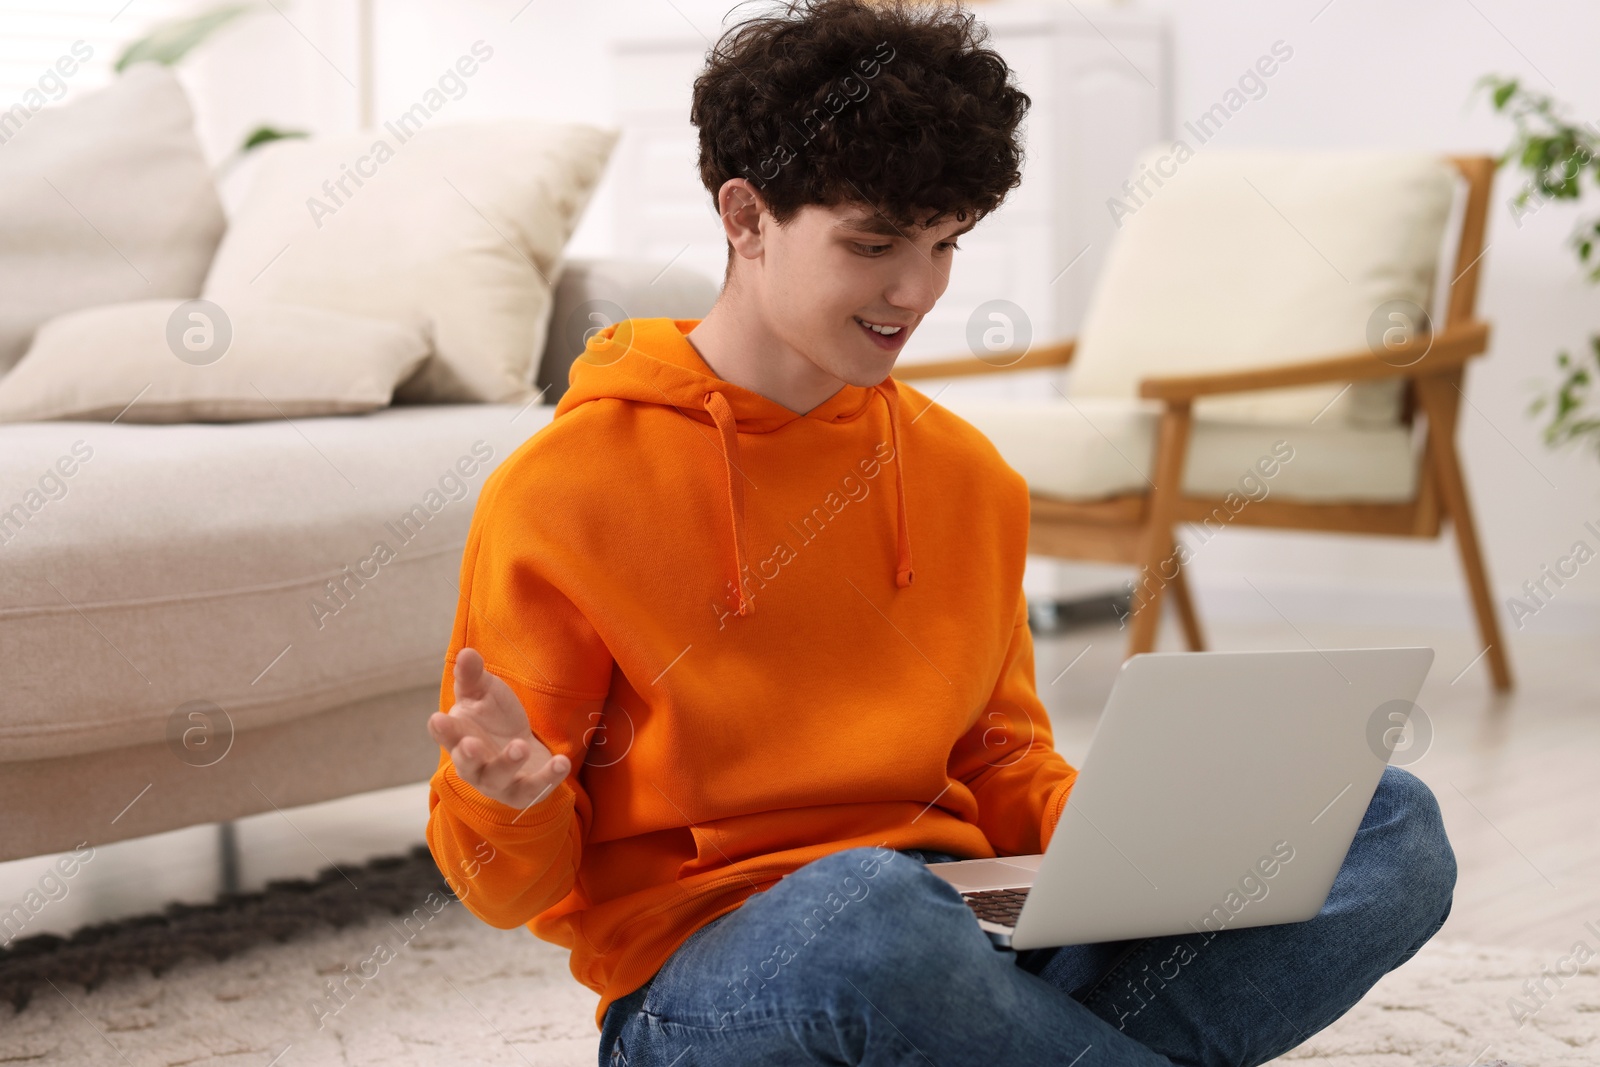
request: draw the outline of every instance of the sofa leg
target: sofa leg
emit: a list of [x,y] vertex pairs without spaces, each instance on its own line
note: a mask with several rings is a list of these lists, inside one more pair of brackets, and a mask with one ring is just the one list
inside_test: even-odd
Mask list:
[[219,871],[222,895],[237,894],[240,888],[238,843],[236,824],[232,820],[218,823],[219,831],[218,845],[219,857]]

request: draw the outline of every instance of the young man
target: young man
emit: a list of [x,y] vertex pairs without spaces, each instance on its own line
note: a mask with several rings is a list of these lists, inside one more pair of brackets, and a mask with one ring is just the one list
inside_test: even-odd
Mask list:
[[693,94],[702,176],[721,217],[731,253],[723,295],[704,320],[630,319],[598,332],[575,365],[553,420],[489,476],[473,519],[433,736],[443,749],[430,800],[427,842],[465,907],[496,928],[522,927],[570,949],[572,974],[600,995],[601,1064],[793,1063],[1088,1064],[1264,1063],[1329,1023],[1430,937],[1447,915],[1456,871],[1431,793],[1403,770],[1387,772],[1323,915],[1310,923],[1016,953],[994,949],[955,890],[926,869],[926,862],[1043,852],[1077,775],[1053,747],[1049,720],[1037,694],[1022,580],[1028,537],[1029,489],[976,429],[889,376],[899,350],[945,290],[958,239],[1020,182],[1020,122],[1029,104],[969,13],[945,7],[816,0],[737,26],[718,45]]

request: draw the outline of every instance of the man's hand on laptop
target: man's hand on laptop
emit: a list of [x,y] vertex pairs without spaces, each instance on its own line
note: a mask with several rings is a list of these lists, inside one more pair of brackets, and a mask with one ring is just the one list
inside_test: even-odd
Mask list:
[[544,798],[566,775],[572,766],[567,755],[554,755],[531,732],[526,712],[513,691],[503,680],[485,670],[482,655],[468,646],[459,650],[453,673],[455,702],[449,714],[435,712],[427,721],[428,731],[435,741],[448,752],[459,776],[481,794],[511,807],[523,809]]

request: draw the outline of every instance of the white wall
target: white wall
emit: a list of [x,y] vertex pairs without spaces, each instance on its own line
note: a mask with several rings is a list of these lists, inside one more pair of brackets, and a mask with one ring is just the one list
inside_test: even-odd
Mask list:
[[[1218,146],[1398,146],[1494,152],[1505,146],[1510,129],[1472,89],[1484,72],[1515,73],[1572,104],[1578,117],[1600,118],[1599,7],[1574,0],[1415,0],[1403,5],[1371,0],[1143,0],[1170,18],[1174,36],[1175,109],[1179,123],[1213,104],[1246,67],[1280,38],[1295,50],[1262,97],[1241,110],[1215,139]],[[1533,383],[1551,378],[1552,354],[1561,345],[1577,350],[1600,325],[1600,287],[1584,285],[1563,240],[1577,215],[1570,207],[1550,205],[1517,227],[1504,203],[1519,179],[1507,172],[1497,185],[1480,307],[1495,329],[1493,352],[1469,372],[1462,428],[1465,462],[1493,580],[1502,601],[1581,538],[1600,548],[1583,521],[1600,521],[1600,459],[1588,454],[1552,454],[1524,412]],[[712,39],[729,4],[690,0],[618,0],[596,3],[389,0],[378,3],[378,119],[404,108],[476,39],[484,39],[497,51],[450,110],[459,119],[520,113],[608,122],[612,105],[604,45],[608,34],[692,25]],[[1246,575],[1290,617],[1414,618],[1465,623],[1466,606],[1453,544],[1276,534],[1230,528],[1199,551],[1193,571],[1204,609],[1213,615],[1276,616],[1241,579]],[[202,119],[209,145],[219,155],[245,127],[266,119],[330,132],[354,127],[356,69],[351,1],[302,2],[233,29],[185,66],[185,78],[205,101]],[[1527,628],[1600,630],[1600,562],[1581,570]],[[607,187],[602,187],[570,248],[576,254],[605,253],[611,240]],[[1094,583],[1113,586],[1122,572],[1095,570]],[[1091,20],[1097,8],[1079,3]]]

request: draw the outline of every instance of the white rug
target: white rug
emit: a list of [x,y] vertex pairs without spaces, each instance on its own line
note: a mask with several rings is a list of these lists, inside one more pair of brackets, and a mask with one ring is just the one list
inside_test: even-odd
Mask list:
[[[453,902],[409,931],[384,918],[318,936],[262,945],[221,963],[185,962],[162,977],[119,980],[89,993],[79,986],[48,987],[12,1019],[0,1005],[0,1062],[55,1067],[174,1065],[198,1067],[307,1067],[377,1065],[528,1067],[591,1067],[597,1063],[596,996],[570,977],[566,951],[520,931],[495,931]],[[1520,1030],[1506,1005],[1510,996],[1528,1000],[1522,983],[1559,964],[1559,955],[1489,948],[1434,939],[1407,965],[1385,977],[1353,1011],[1275,1063],[1283,1067],[1441,1067],[1503,1059],[1528,1067],[1593,1067],[1600,1062],[1600,959],[1588,961],[1549,998]],[[345,1002],[324,999],[326,981],[351,972],[373,976]]]

